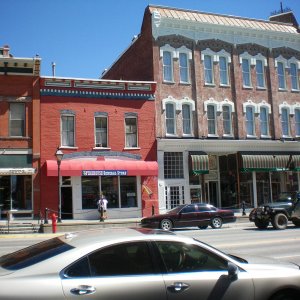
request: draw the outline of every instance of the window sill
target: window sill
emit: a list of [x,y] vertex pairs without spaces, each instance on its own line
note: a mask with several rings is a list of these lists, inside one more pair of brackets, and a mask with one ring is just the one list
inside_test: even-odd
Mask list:
[[124,150],[139,150],[142,148],[138,147],[124,147]]
[[29,137],[25,137],[19,136],[21,137],[13,136],[0,136],[0,140],[30,140],[33,138]]
[[215,134],[208,134],[207,137],[210,138],[219,138],[219,135]]
[[231,134],[223,134],[223,138],[232,139],[234,136]]
[[257,136],[255,135],[247,135],[246,138],[249,139],[257,139]]
[[230,88],[230,84],[220,84],[220,87],[229,88]]
[[271,139],[271,136],[269,135],[261,135],[260,138],[263,139]]
[[213,83],[205,83],[204,86],[213,87],[217,86]]
[[73,150],[72,149],[76,150],[80,148],[79,147],[73,146],[59,146],[59,149],[67,149],[65,150],[69,149]]
[[111,148],[109,147],[96,147],[92,148],[92,150],[111,150]]
[[300,90],[298,89],[292,89],[291,92],[294,93],[300,93]]
[[261,87],[257,86],[256,89],[256,90],[265,91],[268,89],[265,87]]
[[175,84],[175,81],[167,81],[163,80],[163,83],[166,84],[171,84],[169,85],[173,84],[171,85]]
[[182,137],[185,138],[192,138],[195,136],[192,134],[183,134]]
[[184,82],[180,81],[179,84],[182,85],[186,86],[190,86],[192,84],[189,82]]
[[287,88],[278,88],[278,91],[283,92],[287,92],[288,91]]
[[253,88],[252,86],[244,86],[243,84],[243,89],[250,90],[254,89]]

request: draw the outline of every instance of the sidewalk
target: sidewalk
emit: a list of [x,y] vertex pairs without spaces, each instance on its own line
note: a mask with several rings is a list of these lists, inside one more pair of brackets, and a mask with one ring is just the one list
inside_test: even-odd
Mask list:
[[[142,218],[127,218],[125,219],[108,219],[102,222],[98,220],[73,220],[75,219],[67,220],[62,220],[62,222],[57,224],[56,233],[59,234],[63,233],[68,232],[83,230],[100,228],[123,227],[139,227]],[[11,227],[13,224],[17,224],[28,223],[33,224],[39,228],[39,233],[33,233],[36,235],[52,234],[53,230],[51,220],[48,220],[48,224],[41,223],[37,220],[18,220],[14,219],[10,224]],[[238,212],[234,214],[237,218],[236,223],[230,223],[229,226],[235,226],[235,224],[249,221],[248,217],[249,213],[244,216]],[[0,220],[0,225],[7,226],[7,220]],[[0,238],[3,236],[7,236],[12,234],[0,234]],[[26,236],[29,234],[21,234],[20,235]]]

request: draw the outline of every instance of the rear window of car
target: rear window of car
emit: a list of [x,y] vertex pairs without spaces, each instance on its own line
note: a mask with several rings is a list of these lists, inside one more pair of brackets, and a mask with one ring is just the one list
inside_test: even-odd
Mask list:
[[58,238],[53,238],[31,246],[25,248],[20,250],[4,256],[0,258],[0,266],[5,269],[10,270],[18,270],[35,264],[47,259],[55,256],[64,252],[71,250],[73,247],[68,244],[64,243],[63,241]]

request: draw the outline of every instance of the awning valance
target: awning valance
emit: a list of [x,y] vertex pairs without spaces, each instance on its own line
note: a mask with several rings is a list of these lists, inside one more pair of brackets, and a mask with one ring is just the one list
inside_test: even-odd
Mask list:
[[209,172],[209,159],[207,154],[195,155],[197,154],[192,154],[190,155],[192,171],[194,175],[204,174],[208,174]]
[[258,171],[295,171],[300,170],[300,155],[279,154],[273,155],[272,154],[268,155],[250,155],[242,154],[241,156],[242,166],[241,171],[245,172]]
[[[64,160],[61,162],[60,171],[61,176],[112,176],[117,175],[124,176],[158,176],[158,166],[157,162],[153,161],[125,160],[116,159],[102,160],[91,160],[77,159],[75,160]],[[47,176],[58,176],[58,168],[56,160],[46,160]]]

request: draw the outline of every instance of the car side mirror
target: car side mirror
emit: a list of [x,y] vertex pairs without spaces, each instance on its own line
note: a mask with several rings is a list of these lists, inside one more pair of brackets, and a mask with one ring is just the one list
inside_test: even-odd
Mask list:
[[236,280],[238,277],[238,271],[239,273],[238,267],[234,264],[230,262],[228,262],[228,276],[229,276],[231,280]]

